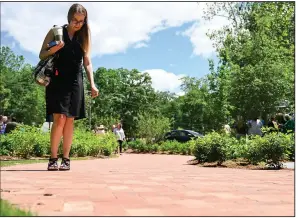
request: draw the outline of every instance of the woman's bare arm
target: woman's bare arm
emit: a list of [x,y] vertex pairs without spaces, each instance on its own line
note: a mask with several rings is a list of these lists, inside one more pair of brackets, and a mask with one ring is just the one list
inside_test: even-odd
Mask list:
[[52,30],[50,30],[47,34],[44,40],[39,56],[40,59],[43,60],[52,55],[62,48],[64,46],[64,42],[59,42],[59,44],[55,46],[54,46],[50,49],[49,50],[47,45],[54,40],[54,34]]

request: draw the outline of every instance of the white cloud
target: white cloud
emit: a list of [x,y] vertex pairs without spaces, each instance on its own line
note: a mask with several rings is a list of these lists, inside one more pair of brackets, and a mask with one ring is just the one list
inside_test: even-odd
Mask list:
[[135,48],[138,49],[136,48],[148,47],[148,45],[142,42],[138,43],[133,47]]
[[185,92],[183,91],[181,91],[175,94],[178,96],[184,96],[185,94]]
[[175,75],[174,73],[168,72],[162,69],[151,69],[142,71],[144,73],[146,72],[151,76],[152,80],[152,86],[155,90],[162,91],[168,91],[177,93],[181,93],[180,86],[182,83],[183,82],[179,79],[187,75],[179,74],[181,75]]
[[202,20],[199,21],[194,23],[191,27],[182,33],[180,33],[181,35],[189,37],[191,42],[193,46],[193,55],[203,56],[201,57],[207,58],[211,57],[214,52],[215,52],[215,48],[213,47],[212,42],[206,34],[210,31],[218,30],[222,28],[225,25],[229,23],[228,20],[223,17],[214,17],[213,20],[207,22]]
[[[203,11],[196,2],[82,2],[88,11],[92,40],[92,55],[116,54],[115,53],[125,52],[127,48],[131,47],[144,45],[149,43],[151,35],[156,32],[172,27],[178,27],[187,22],[196,22],[191,28],[180,34],[189,37],[194,47],[194,54],[203,55],[208,55],[212,49],[210,43],[206,43],[203,35],[205,30],[212,26],[205,26],[200,22]],[[5,31],[17,41],[23,49],[38,54],[44,38],[48,31],[54,24],[61,25],[67,23],[67,12],[72,3],[68,2],[1,2],[1,31]],[[216,25],[219,23],[213,23],[210,25]]]

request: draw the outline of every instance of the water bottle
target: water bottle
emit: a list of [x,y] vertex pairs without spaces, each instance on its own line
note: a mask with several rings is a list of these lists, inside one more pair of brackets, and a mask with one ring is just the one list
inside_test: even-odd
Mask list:
[[54,34],[54,41],[50,42],[47,46],[49,47],[47,48],[50,48],[58,44],[60,42],[58,41],[63,41],[63,28],[60,26],[54,25],[52,29],[52,30]]
[[53,40],[58,41],[63,41],[63,28],[61,26],[53,25],[55,26],[51,29],[53,30],[55,39]]

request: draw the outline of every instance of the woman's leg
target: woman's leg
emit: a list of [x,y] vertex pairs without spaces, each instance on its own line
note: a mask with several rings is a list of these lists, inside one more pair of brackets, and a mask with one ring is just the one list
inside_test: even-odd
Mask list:
[[51,131],[51,138],[50,142],[51,146],[51,158],[57,158],[59,145],[63,132],[64,127],[66,122],[66,116],[62,114],[54,114],[54,120]]
[[51,156],[49,160],[48,166],[48,170],[58,170],[58,163],[57,165],[58,157],[57,159],[58,154],[58,150],[65,123],[66,118],[65,115],[59,114],[53,114],[54,120],[51,131],[51,136],[50,140],[51,148]]
[[66,120],[65,125],[63,131],[63,157],[69,159],[69,155],[73,138],[74,123],[74,119],[72,116],[71,118],[67,117]]
[[119,144],[120,151],[120,155],[122,152],[122,140],[118,140]]

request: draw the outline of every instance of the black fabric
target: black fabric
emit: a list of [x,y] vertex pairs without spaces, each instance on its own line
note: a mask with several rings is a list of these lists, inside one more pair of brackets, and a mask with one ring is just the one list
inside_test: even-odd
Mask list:
[[58,56],[55,62],[55,69],[57,69],[58,74],[56,74],[56,70],[54,70],[54,75],[51,79],[50,84],[46,88],[46,122],[53,122],[53,114],[56,113],[63,114],[69,117],[73,117],[76,119],[81,119],[86,117],[85,106],[84,92],[83,81],[83,60],[84,52],[82,49],[80,44],[77,39],[76,34],[71,41],[66,28],[66,25],[63,26],[63,36],[65,44],[64,47],[57,52]]
[[122,153],[122,145],[123,141],[122,140],[118,140],[119,145],[120,149],[120,153]]
[[16,128],[18,124],[15,122],[8,122],[5,129],[5,133],[7,134],[11,132]]

